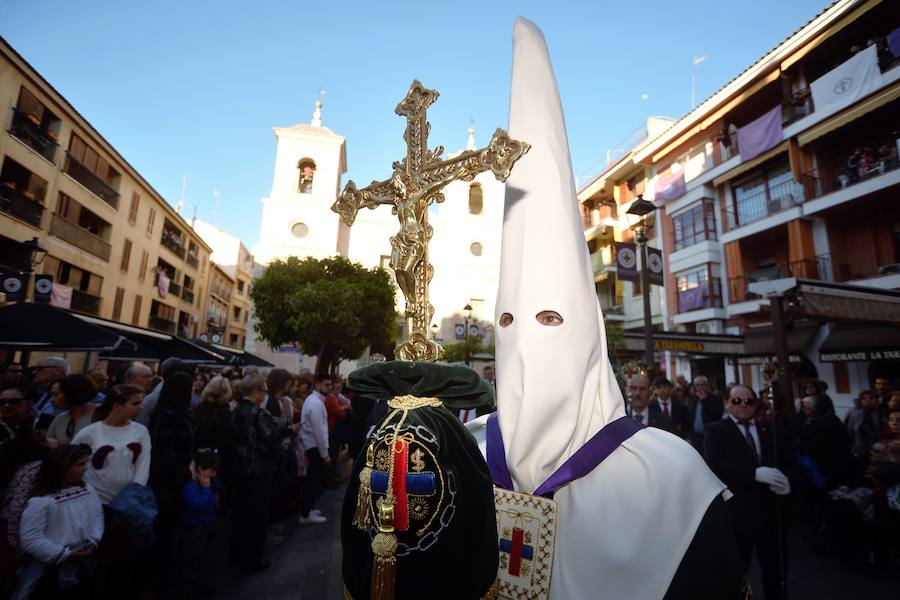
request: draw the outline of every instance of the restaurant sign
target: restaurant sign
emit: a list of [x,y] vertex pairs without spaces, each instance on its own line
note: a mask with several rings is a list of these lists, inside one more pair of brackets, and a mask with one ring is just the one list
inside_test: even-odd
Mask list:
[[900,349],[893,348],[891,349],[867,350],[837,351],[829,352],[819,352],[819,358],[820,362],[854,362],[880,360],[900,360]]

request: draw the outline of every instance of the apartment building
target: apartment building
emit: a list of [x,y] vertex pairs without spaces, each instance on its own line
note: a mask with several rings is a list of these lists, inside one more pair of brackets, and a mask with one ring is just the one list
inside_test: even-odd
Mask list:
[[204,325],[201,330],[200,338],[218,344],[226,344],[229,332],[228,328],[230,320],[232,301],[234,295],[235,279],[223,267],[215,263],[210,263],[210,269],[208,293],[204,305]]
[[[212,271],[210,285],[216,284],[219,288],[229,290],[228,312],[224,327],[213,326],[217,332],[208,334],[208,339],[212,339],[211,335],[218,335],[217,343],[241,350],[245,349],[251,308],[250,291],[252,285],[254,258],[240,239],[213,225],[195,217],[191,222],[192,228],[207,241],[213,250],[211,260],[219,269],[219,273]],[[231,283],[223,282],[222,272]]]
[[206,280],[211,248],[85,118],[17,52],[0,37],[0,102],[8,108],[0,117],[4,129],[0,137],[0,267],[5,272],[27,271],[21,243],[34,237],[49,252],[34,272],[52,276],[65,306],[74,311],[191,338],[199,334],[201,283]]
[[[663,359],[670,373],[695,374],[712,370],[719,380],[742,381],[760,387],[759,365],[775,354],[769,300],[753,295],[749,286],[754,282],[790,277],[886,290],[900,290],[900,171],[897,158],[900,147],[900,67],[896,7],[879,0],[841,0],[828,7],[660,135],[643,142],[621,162],[643,168],[648,178],[633,185],[656,203],[658,228],[663,242],[667,277],[663,310],[666,330],[702,334],[739,334],[745,336],[742,356],[699,357],[688,352],[669,352]],[[829,394],[844,406],[878,376],[900,378],[900,361],[894,358],[900,338],[893,330],[853,322],[853,313],[834,320],[792,318],[788,340],[794,379],[817,377],[829,383]],[[855,349],[862,352],[832,352]]]

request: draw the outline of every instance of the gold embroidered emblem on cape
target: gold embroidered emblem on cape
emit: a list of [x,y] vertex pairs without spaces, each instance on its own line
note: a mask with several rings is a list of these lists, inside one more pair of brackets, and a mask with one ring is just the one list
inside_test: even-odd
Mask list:
[[494,486],[499,541],[500,561],[498,576],[500,598],[519,600],[547,600],[549,596],[558,515],[556,502],[546,498],[507,490]]

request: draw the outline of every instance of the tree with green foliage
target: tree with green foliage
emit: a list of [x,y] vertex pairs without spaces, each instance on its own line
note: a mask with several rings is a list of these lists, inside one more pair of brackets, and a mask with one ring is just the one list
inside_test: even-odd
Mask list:
[[269,265],[260,277],[254,280],[251,292],[257,322],[254,328],[260,337],[274,347],[295,342],[305,354],[317,356],[316,373],[334,373],[342,360],[359,358],[368,346],[389,344],[394,338],[396,327],[395,288],[386,270],[379,268],[370,270],[343,257],[335,257],[322,259],[289,257],[286,261],[276,260]]
[[464,362],[467,354],[470,358],[475,355],[480,354],[488,354],[493,356],[495,352],[495,348],[493,340],[485,343],[481,335],[470,335],[465,339],[456,343],[444,345],[444,356],[443,360],[449,363]]

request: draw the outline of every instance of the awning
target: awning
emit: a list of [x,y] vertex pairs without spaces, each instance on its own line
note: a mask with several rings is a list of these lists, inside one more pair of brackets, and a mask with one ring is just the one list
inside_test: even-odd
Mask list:
[[225,359],[222,355],[200,347],[183,338],[151,330],[104,319],[78,314],[78,318],[86,322],[127,337],[131,344],[117,349],[103,352],[98,357],[103,360],[123,361],[161,362],[167,358],[174,357],[191,364],[225,364]]
[[767,161],[783,153],[787,152],[789,144],[788,140],[784,142],[757,157],[743,163],[731,170],[713,180],[713,186],[719,186],[735,178],[740,175],[753,169]]
[[[775,355],[775,334],[773,325],[760,326],[748,328],[744,336],[744,342],[745,356],[751,357],[770,356]],[[795,320],[792,327],[787,331],[788,345],[788,351],[792,354],[801,355],[812,337],[817,331],[821,324],[817,321],[801,320]]]
[[828,336],[819,349],[819,361],[824,362],[850,362],[892,359],[900,360],[900,327],[883,326],[879,327],[863,326],[846,323],[839,323],[833,327]]
[[274,367],[273,364],[251,353],[245,351],[198,339],[194,339],[192,343],[223,356],[225,364],[236,366]]
[[900,97],[900,82],[896,82],[891,86],[878,92],[857,104],[841,111],[827,120],[799,135],[797,139],[801,146],[805,145],[887,104]]
[[47,304],[17,303],[0,308],[0,348],[13,349],[25,351],[96,351],[131,347],[134,345],[121,335],[85,322],[80,316]]

